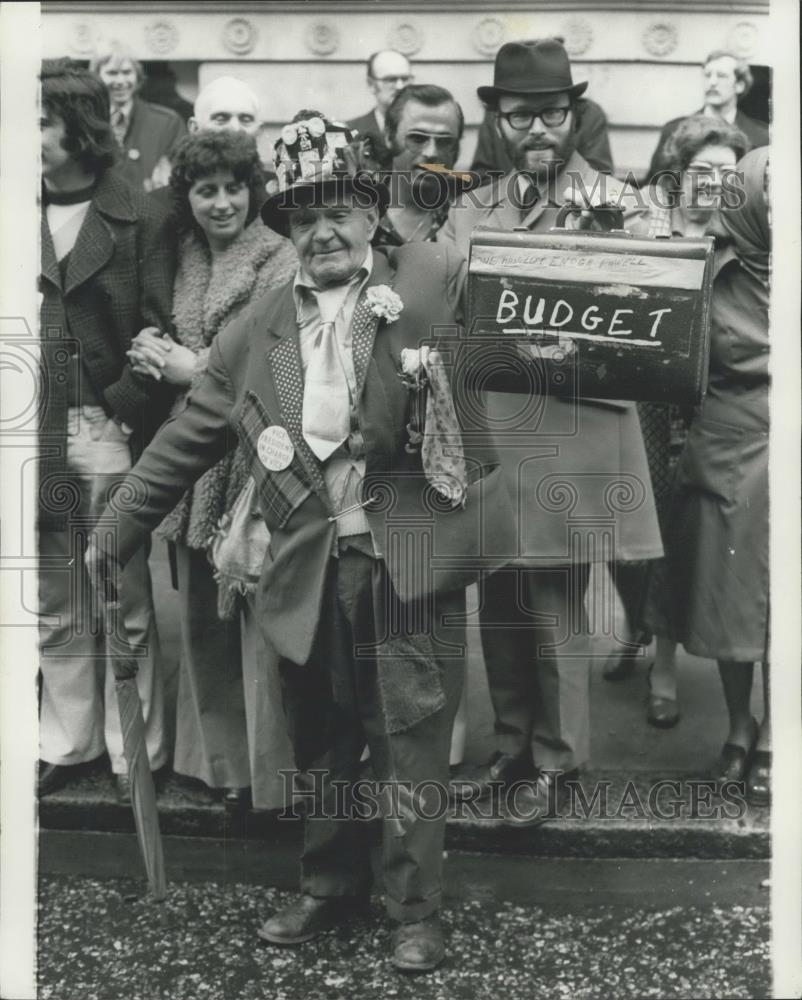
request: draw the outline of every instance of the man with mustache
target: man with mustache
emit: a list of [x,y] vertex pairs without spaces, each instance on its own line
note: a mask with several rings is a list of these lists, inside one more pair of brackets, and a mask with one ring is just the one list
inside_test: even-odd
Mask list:
[[[589,757],[589,627],[583,601],[593,561],[657,558],[662,550],[642,436],[634,403],[524,395],[516,392],[486,392],[485,399],[507,485],[521,512],[517,559],[481,584],[479,613],[486,669],[494,711],[498,750],[473,781],[453,784],[455,795],[465,797],[521,782],[514,822],[540,818],[553,788],[574,777]],[[573,84],[568,54],[555,38],[534,43],[506,43],[497,54],[493,86],[478,87],[478,95],[495,115],[496,127],[515,170],[458,200],[437,238],[452,243],[467,257],[473,229],[548,231],[557,224],[558,209],[566,200],[579,207],[610,202],[623,211],[625,228],[637,231],[646,221],[635,192],[591,167],[576,149],[575,103],[588,84]],[[612,511],[605,501],[613,484],[623,481],[643,484],[643,501],[634,509]],[[570,510],[552,500],[555,487],[577,498]],[[598,536],[599,524],[614,521],[609,551]],[[604,227],[596,213],[582,212],[581,228]]]
[[[411,84],[400,90],[387,110],[385,120],[385,140],[392,157],[392,203],[380,223],[373,241],[375,245],[399,246],[409,242],[432,241],[445,221],[458,184],[459,175],[450,173],[458,157],[464,122],[463,110],[448,90],[435,85]],[[437,169],[427,169],[427,165],[434,165]]]
[[[703,107],[694,113],[709,117],[718,118],[736,127],[745,134],[752,148],[769,145],[769,130],[765,124],[752,118],[738,108],[738,99],[747,96],[754,82],[748,63],[727,50],[714,50],[707,57],[703,66],[705,99]],[[664,125],[649,167],[647,177],[651,179],[667,166],[665,155],[668,141],[681,123],[686,120],[686,115],[671,120]]]

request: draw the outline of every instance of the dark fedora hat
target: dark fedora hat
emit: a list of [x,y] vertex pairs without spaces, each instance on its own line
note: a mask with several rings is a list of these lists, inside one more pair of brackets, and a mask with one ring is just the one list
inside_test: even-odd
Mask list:
[[346,198],[363,207],[377,207],[382,215],[389,201],[389,191],[376,177],[373,172],[363,168],[361,162],[363,155],[355,132],[342,123],[329,120],[318,111],[301,111],[282,130],[274,145],[274,161],[277,190],[268,197],[260,211],[265,224],[282,235],[289,235],[289,211],[308,206],[321,206],[330,198]]
[[482,86],[477,89],[478,96],[484,103],[493,106],[501,94],[523,95],[568,92],[572,98],[581,95],[587,88],[588,82],[573,84],[570,61],[563,45],[553,37],[529,42],[508,42],[499,49],[495,62],[493,86]]

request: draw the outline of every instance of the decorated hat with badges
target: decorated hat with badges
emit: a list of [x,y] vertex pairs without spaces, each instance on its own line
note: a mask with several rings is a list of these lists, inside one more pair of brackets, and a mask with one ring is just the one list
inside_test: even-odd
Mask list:
[[261,210],[262,218],[266,225],[283,235],[288,235],[290,210],[321,204],[333,197],[348,197],[361,207],[377,207],[382,214],[389,200],[389,192],[367,166],[357,132],[342,123],[326,119],[319,111],[301,110],[282,130],[274,145],[274,162],[277,190],[268,197]]

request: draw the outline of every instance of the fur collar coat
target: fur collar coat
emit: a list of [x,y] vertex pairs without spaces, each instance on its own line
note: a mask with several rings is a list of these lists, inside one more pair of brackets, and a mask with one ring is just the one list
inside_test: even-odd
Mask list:
[[[197,356],[196,370],[191,388],[200,381],[206,368],[210,346],[216,335],[246,307],[269,290],[286,282],[297,268],[297,257],[291,244],[257,220],[245,229],[223,255],[213,260],[205,240],[194,232],[187,235],[180,246],[179,263],[174,286],[173,316],[177,340],[194,351]],[[239,447],[202,476],[163,523],[157,533],[168,540],[201,550],[205,549],[221,518],[233,505],[246,480],[246,466]],[[183,405],[185,394],[177,404]]]

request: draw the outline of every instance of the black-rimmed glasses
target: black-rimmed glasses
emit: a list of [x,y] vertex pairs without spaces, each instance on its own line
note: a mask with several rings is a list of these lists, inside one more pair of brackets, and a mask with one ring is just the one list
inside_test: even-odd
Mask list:
[[498,112],[498,117],[504,119],[512,129],[519,131],[524,131],[530,129],[535,119],[540,119],[545,127],[549,128],[561,126],[566,121],[570,107],[546,108],[539,112],[527,110],[515,110],[508,112]]

